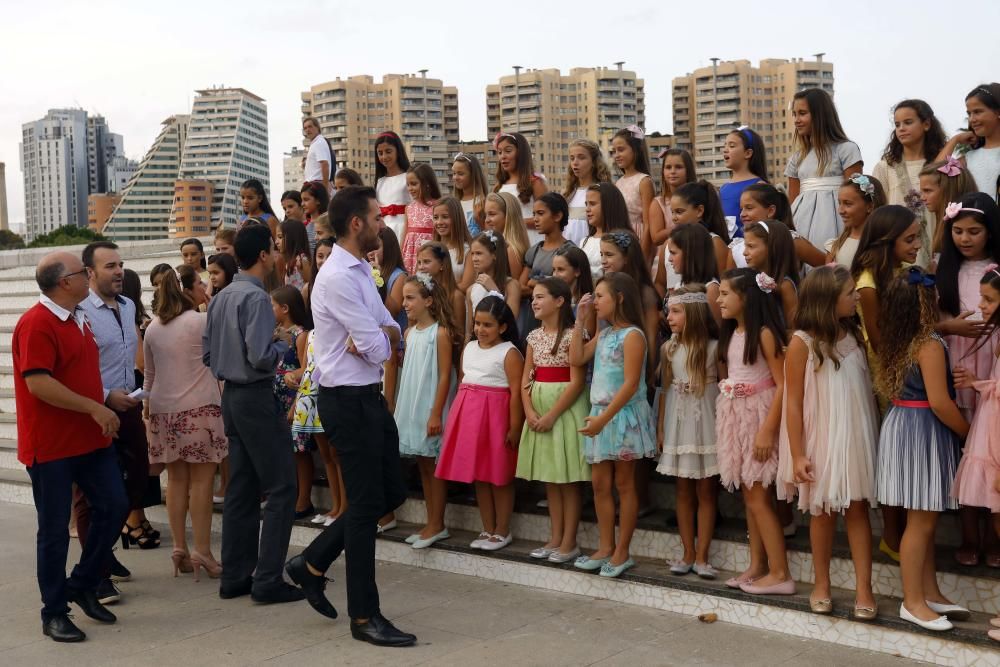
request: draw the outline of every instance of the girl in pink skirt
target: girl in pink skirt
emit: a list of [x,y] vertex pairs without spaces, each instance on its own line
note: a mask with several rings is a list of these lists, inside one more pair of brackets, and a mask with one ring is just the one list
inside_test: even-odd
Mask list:
[[514,505],[514,479],[518,447],[524,418],[520,389],[524,358],[517,345],[519,338],[514,315],[500,294],[492,291],[477,304],[473,318],[475,339],[466,345],[462,355],[463,380],[448,416],[435,475],[442,479],[467,483],[474,482],[484,531],[469,546],[489,551],[501,549],[512,542],[510,523]]
[[718,466],[721,482],[731,491],[742,489],[750,538],[750,565],[744,573],[727,581],[727,586],[756,594],[795,594],[795,583],[789,573],[782,529],[767,489],[776,480],[783,377],[783,350],[787,339],[774,279],[750,267],[727,271],[721,280],[719,302],[723,323],[719,345],[719,358],[727,365],[728,377],[719,383],[721,393],[717,400],[716,432]]

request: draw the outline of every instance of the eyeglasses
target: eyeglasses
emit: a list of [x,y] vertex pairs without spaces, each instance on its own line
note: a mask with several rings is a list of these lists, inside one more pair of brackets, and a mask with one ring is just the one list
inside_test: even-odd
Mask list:
[[76,275],[85,274],[87,273],[87,267],[79,271],[70,273],[60,276],[60,280],[63,279],[67,279],[72,277]]

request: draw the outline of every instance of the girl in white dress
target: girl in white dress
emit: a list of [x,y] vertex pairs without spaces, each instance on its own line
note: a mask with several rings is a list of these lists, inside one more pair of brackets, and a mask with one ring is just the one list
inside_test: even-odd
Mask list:
[[597,143],[584,139],[577,139],[569,145],[569,163],[566,187],[563,193],[569,204],[569,220],[564,235],[578,247],[589,234],[589,227],[586,214],[586,193],[589,187],[595,183],[610,182],[610,172]]
[[543,174],[535,173],[530,145],[522,134],[515,132],[500,132],[494,139],[494,150],[498,159],[498,165],[493,193],[509,193],[515,196],[520,203],[522,211],[522,216],[528,229],[529,246],[541,241],[541,235],[535,232],[533,218],[534,201],[548,190]]
[[400,137],[395,132],[389,131],[378,134],[374,147],[375,158],[376,196],[386,226],[393,230],[402,243],[401,237],[405,224],[405,207],[411,200],[406,184],[406,174],[410,164]]

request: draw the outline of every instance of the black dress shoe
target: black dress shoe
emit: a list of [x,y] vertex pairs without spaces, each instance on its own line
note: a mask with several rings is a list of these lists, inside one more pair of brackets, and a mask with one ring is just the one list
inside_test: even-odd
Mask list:
[[250,596],[254,602],[261,604],[274,604],[301,601],[305,598],[304,592],[299,588],[283,581],[278,584],[264,588],[255,586]]
[[353,638],[379,646],[388,647],[401,647],[414,645],[416,641],[415,635],[403,632],[399,630],[378,611],[365,623],[359,623],[352,621],[350,625]]
[[220,584],[219,597],[222,599],[231,599],[251,594],[253,579],[249,577],[245,581],[232,585]]
[[300,554],[289,560],[285,566],[285,570],[291,580],[301,588],[309,604],[319,613],[331,619],[337,619],[337,611],[327,598],[324,593],[328,578],[322,575],[315,575],[309,571],[304,556]]
[[85,590],[76,590],[68,589],[67,594],[67,600],[76,604],[89,617],[99,622],[111,624],[116,622],[116,616],[99,602],[95,589]]
[[72,622],[66,614],[53,617],[43,622],[43,634],[48,637],[57,642],[65,642],[69,643],[82,641],[86,639],[86,635]]

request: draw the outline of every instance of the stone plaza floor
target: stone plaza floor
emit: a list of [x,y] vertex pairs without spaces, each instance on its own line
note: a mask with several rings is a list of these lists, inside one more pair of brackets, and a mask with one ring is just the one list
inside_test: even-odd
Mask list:
[[[255,605],[247,598],[220,600],[217,581],[204,577],[196,584],[191,575],[171,576],[169,532],[162,526],[163,544],[160,549],[119,551],[117,556],[133,572],[133,580],[120,585],[124,600],[112,607],[119,623],[107,627],[92,621],[73,607],[74,620],[89,636],[83,644],[56,644],[41,635],[34,551],[35,517],[32,507],[0,503],[0,666],[34,665],[84,667],[91,665],[154,665],[172,667],[243,665],[473,665],[496,664],[557,666],[562,665],[730,665],[742,667],[788,665],[823,665],[878,667],[918,663],[886,655],[773,633],[622,604],[394,564],[378,563],[378,578],[384,614],[404,630],[418,635],[418,646],[404,649],[379,649],[352,639],[346,618],[331,621],[315,613],[305,602],[267,606]],[[342,614],[346,611],[342,564],[335,564],[327,595]],[[80,553],[74,540],[70,553],[71,565]]]

